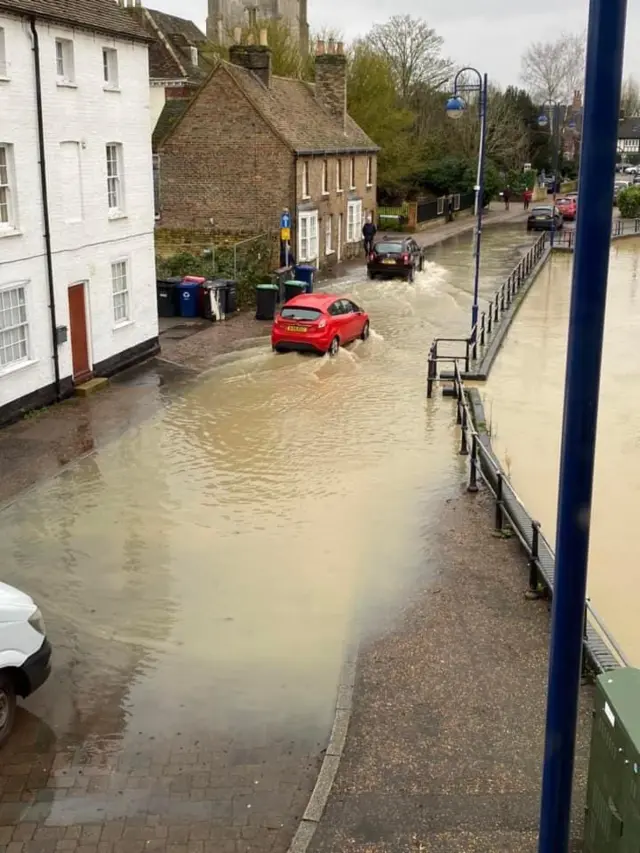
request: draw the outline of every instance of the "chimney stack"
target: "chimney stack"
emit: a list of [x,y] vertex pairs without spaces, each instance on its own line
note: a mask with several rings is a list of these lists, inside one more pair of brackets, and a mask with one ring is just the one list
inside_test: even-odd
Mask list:
[[318,102],[337,122],[344,130],[346,125],[347,107],[347,64],[343,43],[330,38],[328,42],[328,51],[324,41],[318,40],[316,47],[315,76],[315,95]]
[[260,43],[256,45],[251,33],[248,37],[246,46],[240,43],[240,33],[233,32],[237,43],[230,46],[229,51],[229,58],[231,63],[253,73],[263,84],[267,88],[271,88],[272,60],[272,53],[267,43],[267,30],[261,30],[259,36]]

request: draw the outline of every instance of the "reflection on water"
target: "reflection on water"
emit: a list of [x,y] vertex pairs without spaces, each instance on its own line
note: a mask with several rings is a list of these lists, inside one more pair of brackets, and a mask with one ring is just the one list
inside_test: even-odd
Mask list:
[[[364,630],[372,630],[428,563],[428,521],[442,494],[461,478],[461,464],[454,451],[454,416],[449,401],[424,400],[425,358],[431,339],[439,333],[462,333],[468,328],[471,300],[471,235],[438,248],[415,283],[368,281],[360,274],[331,284],[330,289],[352,295],[372,315],[372,338],[341,351],[336,359],[273,354],[263,341],[230,357],[154,418],[24,497],[0,515],[0,561],[5,579],[35,594],[49,620],[57,653],[57,679],[42,691],[43,713],[61,736],[80,738],[86,733],[114,733],[141,750],[150,736],[237,730],[269,724],[305,732],[325,743],[335,695],[336,678],[357,611]],[[489,294],[530,241],[520,228],[487,230],[482,290]]]
[[[637,627],[634,587],[640,555],[640,545],[634,533],[640,501],[640,440],[638,431],[640,372],[636,355],[640,329],[640,302],[637,279],[640,244],[635,241],[615,243],[611,253],[600,399],[589,568],[589,594],[597,610],[636,665],[640,664],[640,636]],[[513,325],[486,387],[487,418],[492,427],[494,445],[518,492],[532,514],[541,520],[546,537],[555,544],[557,492],[572,257],[556,255],[530,292]]]

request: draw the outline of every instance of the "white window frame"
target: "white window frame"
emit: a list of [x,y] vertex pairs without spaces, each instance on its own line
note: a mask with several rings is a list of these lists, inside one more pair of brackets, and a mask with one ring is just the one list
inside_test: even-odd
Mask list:
[[302,161],[302,171],[301,175],[302,179],[302,198],[306,199],[310,198],[310,176],[309,161]]
[[67,87],[76,87],[75,76],[74,47],[74,43],[71,39],[57,38],[55,40],[56,77],[58,86]]
[[304,263],[316,261],[319,255],[318,244],[319,219],[317,210],[307,211],[298,213],[298,226],[297,230],[298,240],[298,261]]
[[356,188],[356,180],[355,176],[356,168],[356,162],[355,157],[351,157],[349,163],[349,177],[350,189],[353,190]]
[[437,198],[437,215],[443,215],[444,213],[445,198],[444,196]]
[[19,228],[18,222],[17,195],[14,165],[14,153],[12,144],[0,142],[0,205],[0,237],[15,233]]
[[343,164],[341,158],[337,158],[336,163],[336,190],[339,194],[343,192]]
[[322,163],[322,195],[328,196],[330,192],[329,187],[329,164],[327,159],[324,159]]
[[325,217],[325,255],[334,254],[333,243],[333,219],[332,215],[327,214]]
[[102,47],[103,78],[103,88],[107,91],[120,91],[119,84],[118,50],[114,48]]
[[0,81],[9,81],[9,64],[7,56],[6,43],[6,33],[4,28],[0,26]]
[[350,200],[347,205],[347,226],[346,243],[359,243],[361,239],[362,217],[363,213],[362,206],[362,200]]
[[[7,373],[31,363],[28,303],[28,281],[21,281],[7,284],[0,287],[0,375]],[[17,358],[3,364],[1,360],[6,348],[17,345],[24,345],[24,354]],[[22,290],[22,301],[18,295],[17,304],[5,306],[6,295],[14,292],[18,293]],[[11,312],[23,308],[24,322],[12,323],[13,318],[6,316]],[[12,333],[24,328],[24,334],[10,343],[6,343]]]
[[373,170],[373,158],[370,156],[367,157],[366,172],[366,184],[367,188],[372,187],[373,183],[372,184]]
[[105,158],[107,174],[107,194],[108,214],[110,219],[120,218],[126,215],[124,173],[124,162],[123,147],[121,143],[111,142],[105,145]]
[[[119,328],[123,326],[128,325],[132,322],[131,313],[131,280],[129,259],[125,257],[112,261],[111,266],[112,319],[114,328]],[[124,280],[124,287],[119,286],[116,291],[116,281],[120,286]],[[124,276],[121,274],[124,269]]]

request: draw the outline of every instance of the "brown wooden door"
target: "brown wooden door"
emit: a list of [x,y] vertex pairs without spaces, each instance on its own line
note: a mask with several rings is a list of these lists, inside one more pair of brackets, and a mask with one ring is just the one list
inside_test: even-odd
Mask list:
[[89,357],[85,297],[85,288],[84,283],[70,286],[68,292],[70,324],[70,333],[72,353],[73,379],[76,384],[87,380],[92,374]]

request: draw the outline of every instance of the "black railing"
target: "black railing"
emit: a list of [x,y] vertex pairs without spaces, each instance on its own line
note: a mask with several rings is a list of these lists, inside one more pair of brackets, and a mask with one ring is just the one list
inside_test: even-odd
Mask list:
[[[502,468],[491,448],[488,435],[477,431],[457,360],[453,360],[454,383],[452,396],[456,399],[457,423],[460,427],[460,454],[469,456],[469,470],[468,491],[473,492],[478,491],[478,479],[482,478],[495,498],[495,529],[500,532],[508,525],[518,537],[528,556],[529,582],[529,592],[533,598],[547,593],[552,596],[555,577],[555,555],[550,545],[542,533],[540,524],[531,517]],[[588,599],[585,604],[584,642],[586,655],[593,669],[601,673],[630,664]]]
[[[438,362],[464,362],[464,373],[468,375],[471,362],[477,361],[479,352],[485,348],[504,314],[509,311],[514,300],[529,277],[544,256],[547,246],[547,233],[540,236],[488,302],[486,309],[481,312],[476,326],[472,327],[469,338],[436,338],[432,343],[428,356],[427,379],[427,397],[432,397],[434,383],[438,378]],[[443,353],[439,347],[443,343],[459,345],[455,353]]]
[[[433,200],[425,200],[417,202],[417,223],[423,223],[448,214],[448,196],[442,196]],[[474,206],[475,202],[475,193],[458,194],[451,195],[452,203],[452,208],[454,213],[466,210]]]
[[[612,240],[622,237],[633,236],[640,236],[640,219],[626,220],[617,219],[613,222],[611,236]],[[576,233],[575,229],[567,230],[564,229],[555,233],[554,238],[554,247],[565,249],[574,249]]]

